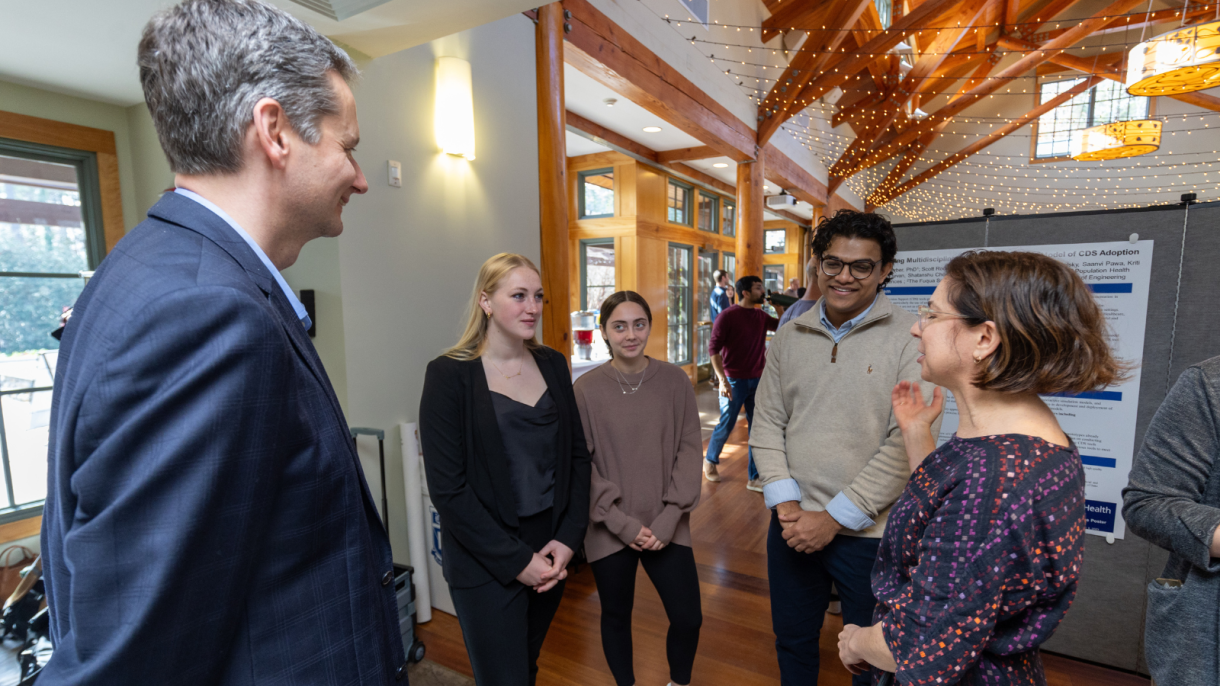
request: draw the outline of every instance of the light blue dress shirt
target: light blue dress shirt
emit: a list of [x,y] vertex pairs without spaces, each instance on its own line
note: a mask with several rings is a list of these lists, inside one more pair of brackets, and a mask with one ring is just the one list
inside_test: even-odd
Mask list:
[[[826,511],[841,525],[848,529],[859,531],[871,526],[876,523],[864,513],[841,491],[826,505]],[[772,508],[782,502],[795,501],[799,503],[801,499],[801,489],[795,479],[790,478],[764,485],[764,496],[766,507]],[[867,316],[876,302],[876,298],[862,313],[846,322],[840,327],[834,327],[827,318],[824,300],[820,307],[820,316],[821,322],[836,344]]]
[[184,188],[176,188],[174,192],[195,201],[211,211],[226,222],[250,247],[256,255],[267,268],[277,283],[304,327],[308,329],[312,327],[312,322],[306,309],[286,282],[279,271],[256,242],[240,225],[218,206],[199,195]]

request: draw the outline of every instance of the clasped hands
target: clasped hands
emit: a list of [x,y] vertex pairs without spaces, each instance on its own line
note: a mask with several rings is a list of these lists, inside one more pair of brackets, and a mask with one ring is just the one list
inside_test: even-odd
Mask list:
[[517,575],[516,579],[524,585],[529,586],[539,594],[550,590],[567,577],[568,573],[566,568],[574,553],[572,549],[557,540],[552,540],[539,551],[533,554],[531,561],[523,571]]
[[651,551],[660,551],[666,544],[658,539],[647,526],[641,526],[640,531],[632,542],[628,544],[631,549],[638,551],[648,550]]
[[801,510],[799,502],[790,501],[777,504],[776,509],[782,529],[782,536],[790,547],[801,553],[812,553],[823,549],[844,528],[831,515],[823,511],[811,511]]

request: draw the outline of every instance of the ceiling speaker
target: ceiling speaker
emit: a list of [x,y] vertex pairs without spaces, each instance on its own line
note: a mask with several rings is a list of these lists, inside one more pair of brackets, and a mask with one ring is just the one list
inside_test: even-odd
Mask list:
[[341,21],[378,6],[386,3],[391,0],[292,0],[294,3],[319,13],[334,20]]

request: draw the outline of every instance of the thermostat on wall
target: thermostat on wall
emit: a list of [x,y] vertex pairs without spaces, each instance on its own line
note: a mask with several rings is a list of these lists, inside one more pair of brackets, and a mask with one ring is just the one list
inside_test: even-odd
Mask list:
[[388,161],[388,171],[389,185],[392,187],[402,187],[401,163],[396,161]]

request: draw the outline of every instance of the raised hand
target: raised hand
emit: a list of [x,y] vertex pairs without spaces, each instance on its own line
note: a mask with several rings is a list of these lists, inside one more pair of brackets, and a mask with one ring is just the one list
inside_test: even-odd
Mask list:
[[944,405],[944,396],[940,387],[934,387],[932,403],[925,403],[918,384],[908,381],[901,381],[893,387],[891,399],[896,421],[904,434],[919,430],[930,430],[931,425],[942,412]]

